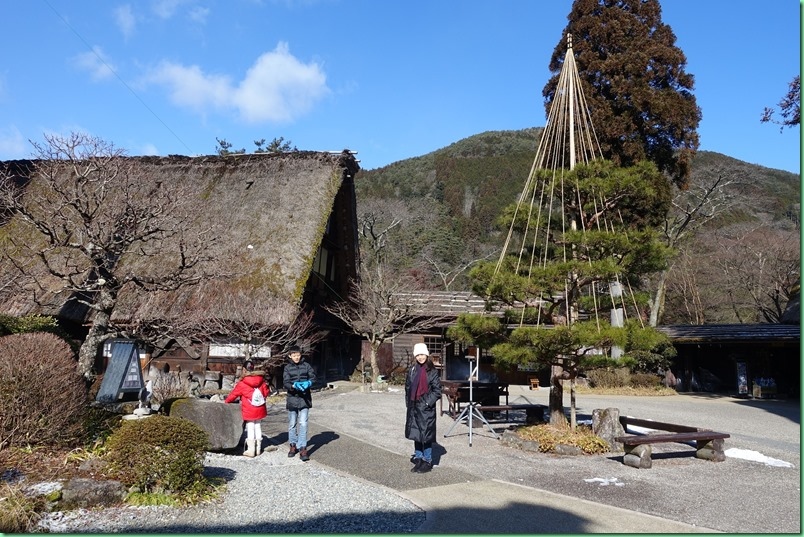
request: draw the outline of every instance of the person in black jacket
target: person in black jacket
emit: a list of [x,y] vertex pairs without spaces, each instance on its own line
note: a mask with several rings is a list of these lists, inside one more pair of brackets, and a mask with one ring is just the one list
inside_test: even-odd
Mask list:
[[405,386],[405,397],[407,410],[405,428],[405,437],[414,441],[414,455],[410,458],[413,465],[412,472],[421,473],[429,472],[432,468],[432,446],[436,436],[436,404],[441,396],[441,384],[438,371],[431,360],[427,346],[423,343],[416,343],[413,350],[415,361],[411,366],[406,377]]
[[289,448],[288,457],[294,457],[298,452],[302,461],[310,460],[307,449],[307,434],[309,410],[312,406],[312,399],[310,389],[316,380],[315,373],[311,365],[304,360],[299,347],[294,346],[290,348],[288,352],[290,363],[286,364],[283,373],[283,385],[287,393],[286,407],[288,411],[288,434]]

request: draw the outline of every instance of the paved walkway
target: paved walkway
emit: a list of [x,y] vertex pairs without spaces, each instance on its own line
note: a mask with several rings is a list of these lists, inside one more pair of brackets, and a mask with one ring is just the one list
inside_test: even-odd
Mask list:
[[[761,532],[760,526],[771,532],[800,532],[800,487],[790,490],[801,479],[797,460],[795,469],[769,469],[761,464],[730,460],[720,464],[700,460],[672,448],[655,458],[654,469],[642,470],[625,467],[617,456],[565,457],[526,452],[501,446],[485,426],[473,429],[473,444],[468,444],[468,427],[462,423],[453,428],[449,437],[443,437],[454,422],[447,416],[438,417],[438,444],[433,455],[437,466],[428,474],[411,474],[409,460],[412,444],[403,438],[404,402],[401,393],[362,393],[347,383],[337,383],[334,389],[315,394],[309,430],[311,463],[323,465],[345,475],[391,489],[421,507],[428,515],[419,533],[680,533],[722,531]],[[683,408],[689,397],[647,398],[637,402],[640,408]],[[546,403],[547,391],[512,386],[511,401]],[[760,496],[747,494],[748,485],[755,491],[767,481],[770,488],[775,483],[785,501],[764,504]],[[283,412],[271,413],[266,434],[273,434],[275,442],[286,442]],[[745,511],[746,500],[765,512],[751,518],[756,525],[741,524],[738,511]],[[583,396],[596,409],[617,404],[627,408],[630,402]],[[685,423],[692,420],[643,414],[638,417]],[[773,440],[784,450],[796,447],[786,440]],[[493,430],[501,432],[510,424],[491,422]],[[696,417],[693,424],[706,427],[705,416]],[[710,400],[692,402],[712,408]],[[801,431],[797,419],[790,428]]]

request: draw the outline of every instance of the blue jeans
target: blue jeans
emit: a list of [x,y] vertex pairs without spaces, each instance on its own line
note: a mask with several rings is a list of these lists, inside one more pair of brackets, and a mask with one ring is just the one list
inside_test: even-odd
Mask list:
[[414,457],[425,461],[432,464],[432,443],[414,442]]
[[[308,416],[309,408],[304,408],[297,411],[295,410],[288,410],[288,439],[290,444],[294,444],[299,449],[306,447],[307,441]],[[297,430],[297,424],[298,426],[298,433]]]

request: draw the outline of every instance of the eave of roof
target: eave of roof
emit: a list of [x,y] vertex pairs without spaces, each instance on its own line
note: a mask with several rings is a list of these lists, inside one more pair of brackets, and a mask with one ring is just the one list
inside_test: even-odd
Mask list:
[[741,342],[800,341],[802,328],[798,325],[778,324],[708,324],[706,325],[670,325],[656,327],[659,331],[665,334],[675,343],[702,343],[725,342]]

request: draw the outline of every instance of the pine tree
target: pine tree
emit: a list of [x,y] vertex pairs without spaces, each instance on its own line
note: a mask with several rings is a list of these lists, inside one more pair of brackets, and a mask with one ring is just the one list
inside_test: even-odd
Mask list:
[[566,49],[565,34],[572,34],[577,66],[591,113],[592,120],[604,157],[621,166],[629,166],[646,159],[655,163],[660,171],[669,173],[679,187],[686,188],[691,161],[699,145],[697,130],[702,115],[694,96],[694,77],[685,70],[686,56],[675,44],[676,38],[671,28],[661,21],[661,9],[658,0],[575,0],[568,18],[569,22],[553,53],[549,67],[553,75],[543,90],[548,112],[554,97]]
[[[449,338],[489,348],[497,366],[539,364],[553,368],[550,403],[551,423],[564,422],[562,380],[573,380],[583,368],[593,363],[613,363],[606,357],[614,346],[625,351],[619,362],[637,369],[650,370],[658,365],[666,365],[669,347],[662,335],[643,325],[647,297],[638,291],[642,276],[665,267],[667,252],[653,229],[667,211],[670,199],[669,185],[660,171],[649,161],[627,168],[619,168],[609,161],[595,161],[558,174],[542,171],[531,192],[522,197],[544,201],[523,212],[521,204],[508,207],[500,218],[501,227],[515,231],[511,240],[519,246],[497,263],[481,263],[470,273],[474,292],[508,308],[505,319],[476,315],[462,315],[448,333]],[[627,320],[622,327],[611,327],[609,310],[622,307]],[[607,292],[614,282],[622,289],[622,295]],[[574,427],[574,397],[572,411]]]

